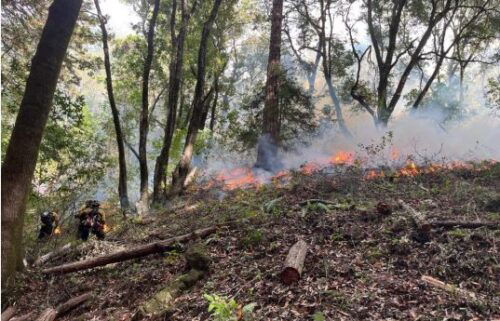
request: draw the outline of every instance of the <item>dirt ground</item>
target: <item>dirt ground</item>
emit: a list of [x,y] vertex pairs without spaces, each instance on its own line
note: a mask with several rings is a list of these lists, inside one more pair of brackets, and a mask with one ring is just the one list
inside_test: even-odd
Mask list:
[[[424,215],[426,222],[500,222],[500,164],[491,165],[477,164],[469,168],[445,169],[412,177],[399,176],[389,171],[382,177],[366,180],[366,171],[355,167],[341,167],[321,170],[308,175],[297,172],[267,185],[226,191],[217,186],[192,188],[167,209],[157,209],[151,218],[122,220],[118,215],[110,220],[111,231],[104,242],[93,240],[77,245],[72,252],[50,261],[46,267],[83,259],[186,233],[195,229],[225,222],[232,222],[206,238],[185,244],[174,251],[60,276],[43,275],[38,268],[31,268],[17,279],[15,288],[11,289],[2,305],[14,304],[19,311],[41,311],[90,290],[94,292],[94,299],[63,316],[58,320],[133,320],[177,320],[212,320],[204,294],[215,294],[234,299],[241,305],[256,303],[252,316],[254,320],[492,320],[500,318],[500,278],[499,249],[500,229],[496,228],[446,228],[436,227],[423,231],[417,228],[405,209],[398,204],[399,199]],[[182,292],[167,313],[154,317],[139,316],[136,311],[147,300],[187,269],[182,249],[191,248],[197,242],[211,259],[210,271],[191,288]],[[279,277],[283,262],[291,246],[300,238],[310,244],[301,280],[290,286],[282,285]],[[421,280],[424,274],[473,293],[474,299],[459,291],[449,292],[431,286]]]

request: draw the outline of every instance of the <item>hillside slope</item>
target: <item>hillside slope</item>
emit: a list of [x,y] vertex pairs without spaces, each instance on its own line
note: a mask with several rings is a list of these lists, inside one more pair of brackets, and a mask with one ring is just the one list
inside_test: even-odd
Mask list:
[[[257,187],[227,191],[219,187],[193,188],[168,209],[158,210],[152,218],[123,221],[118,217],[113,218],[107,240],[101,242],[93,240],[76,246],[73,251],[50,261],[45,266],[52,266],[116,251],[186,233],[194,229],[230,222],[220,226],[215,234],[179,246],[172,251],[65,275],[43,275],[37,267],[22,275],[8,299],[22,311],[41,311],[87,291],[93,291],[95,298],[59,319],[65,320],[208,320],[212,318],[203,294],[215,294],[234,299],[241,305],[256,303],[251,316],[256,320],[491,320],[500,317],[499,248],[500,231],[497,227],[465,228],[431,226],[429,231],[417,229],[408,212],[408,206],[424,214],[426,222],[481,222],[500,223],[500,164],[493,165],[444,170],[413,176],[387,175],[369,180],[361,170],[351,167],[329,172],[325,170],[310,174],[294,173],[288,179]],[[211,260],[209,272],[190,288],[181,292],[166,312],[154,317],[147,317],[138,313],[138,308],[156,293],[171,285],[173,280],[186,271],[186,260],[183,252],[192,248],[201,249]],[[305,260],[304,273],[298,283],[288,286],[281,284],[279,274],[289,249],[299,239],[305,240],[310,248]],[[424,274],[476,294],[475,299],[456,291],[452,293],[433,287],[421,280]],[[240,307],[234,309],[234,320],[239,320]],[[397,204],[401,200],[406,209]]]

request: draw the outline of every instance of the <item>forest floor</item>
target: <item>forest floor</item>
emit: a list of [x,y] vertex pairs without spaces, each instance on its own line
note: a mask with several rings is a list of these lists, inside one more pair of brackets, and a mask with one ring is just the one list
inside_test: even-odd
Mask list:
[[[232,222],[206,238],[197,241],[211,259],[210,271],[190,289],[183,292],[165,314],[153,317],[140,317],[137,313],[138,307],[163,288],[175,277],[185,272],[186,263],[181,249],[83,271],[57,276],[46,276],[34,268],[21,276],[7,299],[21,311],[38,311],[55,306],[86,291],[92,290],[96,298],[57,320],[133,320],[168,320],[217,320],[210,315],[204,294],[215,294],[236,300],[239,305],[255,304],[252,315],[253,320],[492,320],[500,318],[500,229],[432,228],[424,239],[416,232],[404,209],[397,204],[400,199],[426,216],[427,221],[500,222],[500,163],[493,165],[441,170],[412,177],[392,175],[366,180],[365,172],[354,167],[341,167],[335,170],[325,170],[306,175],[299,172],[293,173],[287,180],[256,187],[226,191],[216,186],[208,188],[194,187],[167,209],[157,210],[151,218],[122,220],[118,214],[109,218],[111,229],[106,241],[92,240],[77,246],[75,250],[46,264],[52,266],[83,259],[189,232],[196,228],[208,227],[218,223]],[[302,279],[290,286],[282,285],[279,276],[289,249],[299,238],[309,243]],[[421,280],[424,274],[476,294],[475,300],[456,291],[452,293],[431,286]],[[301,203],[310,199],[328,200],[331,204]],[[191,248],[193,242],[184,245]]]

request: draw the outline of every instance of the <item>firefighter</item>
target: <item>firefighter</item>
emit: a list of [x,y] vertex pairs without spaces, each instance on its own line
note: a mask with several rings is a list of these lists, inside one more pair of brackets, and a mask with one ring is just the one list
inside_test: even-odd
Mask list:
[[80,222],[78,229],[78,234],[81,239],[85,241],[88,239],[90,233],[94,233],[99,240],[103,240],[105,236],[105,224],[104,215],[100,208],[100,203],[96,200],[87,200],[85,205],[76,215]]
[[41,214],[40,215],[41,225],[38,237],[38,239],[42,239],[46,237],[50,236],[57,230],[59,223],[59,218],[57,214],[57,213],[50,211],[45,211]]

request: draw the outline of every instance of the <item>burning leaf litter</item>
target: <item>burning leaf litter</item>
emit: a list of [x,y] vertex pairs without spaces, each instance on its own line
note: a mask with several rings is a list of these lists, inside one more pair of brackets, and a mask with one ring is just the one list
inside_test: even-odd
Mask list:
[[[471,162],[453,161],[437,163],[429,162],[419,165],[413,160],[411,155],[406,156],[406,161],[402,164],[400,151],[395,148],[391,148],[389,156],[392,165],[389,169],[377,168],[369,168],[371,163],[364,157],[356,157],[355,152],[345,151],[339,151],[329,157],[324,157],[302,164],[299,169],[302,174],[309,175],[325,170],[349,167],[355,167],[363,169],[365,172],[364,179],[368,180],[389,177],[413,177],[422,174],[427,174],[445,170],[465,169],[470,170],[486,170],[498,162],[495,160],[485,160],[479,164]],[[260,170],[248,167],[240,167],[227,170],[223,170],[216,174],[205,186],[207,188],[217,187],[221,186],[223,190],[233,190],[239,188],[257,188],[263,184],[285,182],[291,178],[291,170],[281,170],[275,174]]]

